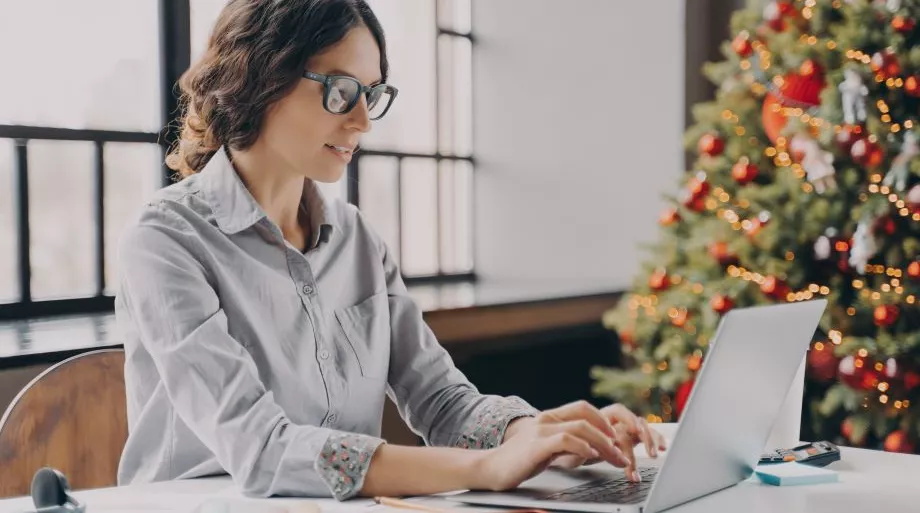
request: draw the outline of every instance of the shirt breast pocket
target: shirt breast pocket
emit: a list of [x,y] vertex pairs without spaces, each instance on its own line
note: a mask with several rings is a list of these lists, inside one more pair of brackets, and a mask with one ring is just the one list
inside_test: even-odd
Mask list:
[[361,376],[369,378],[387,378],[390,350],[390,320],[388,295],[386,291],[374,295],[355,305],[335,310],[335,316],[348,344],[355,356]]

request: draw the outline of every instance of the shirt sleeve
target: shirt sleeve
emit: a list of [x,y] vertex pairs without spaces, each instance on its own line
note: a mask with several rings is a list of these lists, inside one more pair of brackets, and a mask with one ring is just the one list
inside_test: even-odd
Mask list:
[[179,215],[163,207],[151,206],[138,225],[126,231],[120,244],[120,293],[126,313],[138,330],[141,343],[151,356],[176,414],[202,441],[245,494],[259,496],[333,496],[341,500],[355,495],[361,488],[373,453],[383,440],[374,437],[292,422],[262,382],[253,358],[243,345],[229,334],[227,320],[206,267],[194,255],[204,253]]
[[380,254],[386,277],[390,312],[391,346],[388,387],[400,414],[412,430],[421,436],[427,445],[486,449],[498,446],[502,442],[507,425],[516,418],[536,415],[540,412],[520,398],[481,394],[457,367],[424,320],[421,311],[408,294],[399,270],[382,239],[362,220],[366,230],[374,240]]

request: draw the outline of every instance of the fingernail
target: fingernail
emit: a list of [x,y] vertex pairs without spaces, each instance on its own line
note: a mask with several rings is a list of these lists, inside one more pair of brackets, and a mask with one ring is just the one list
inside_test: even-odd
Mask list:
[[641,478],[638,472],[639,471],[634,470],[632,473],[632,477],[635,482],[641,482]]
[[591,457],[592,459],[600,457],[599,456],[599,452],[596,450],[592,448],[590,451]]

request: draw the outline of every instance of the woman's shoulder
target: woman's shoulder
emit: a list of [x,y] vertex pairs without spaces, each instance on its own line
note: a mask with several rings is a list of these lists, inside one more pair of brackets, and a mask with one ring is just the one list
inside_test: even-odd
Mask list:
[[167,234],[172,238],[178,240],[189,237],[193,238],[199,236],[201,230],[213,225],[213,212],[210,205],[200,193],[197,174],[156,191],[141,204],[133,217],[126,224],[121,237],[122,243],[136,244],[148,238],[154,233]]

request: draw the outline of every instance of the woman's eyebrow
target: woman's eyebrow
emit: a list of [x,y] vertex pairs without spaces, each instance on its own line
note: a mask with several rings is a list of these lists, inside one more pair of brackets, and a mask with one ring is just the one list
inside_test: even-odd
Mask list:
[[[355,75],[344,70],[336,68],[330,70],[324,74],[331,75],[342,75],[357,79],[360,81]],[[376,85],[382,82],[382,78],[379,78],[368,84],[370,86]]]

